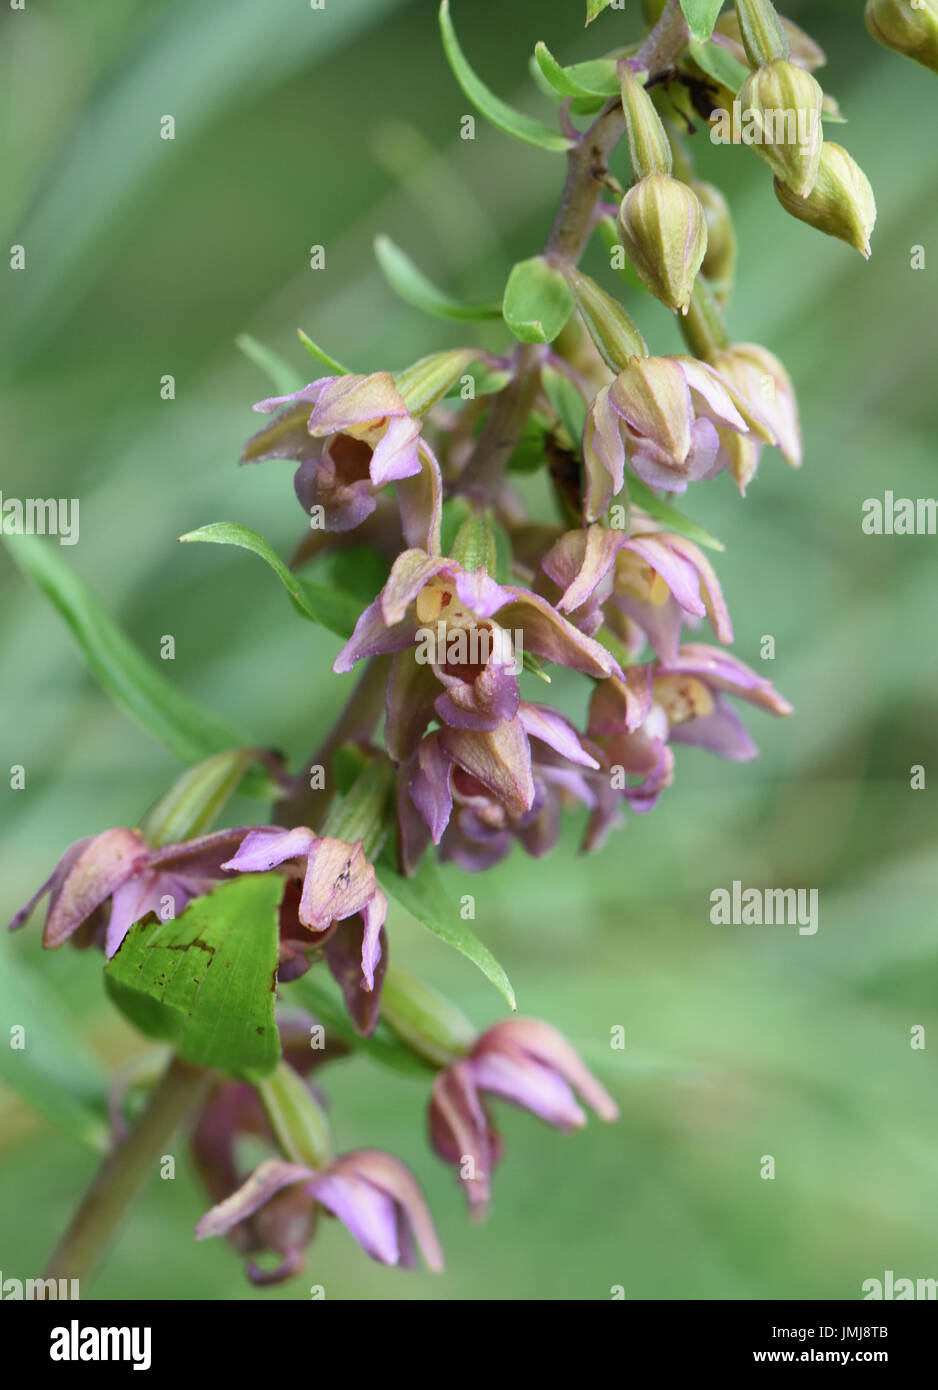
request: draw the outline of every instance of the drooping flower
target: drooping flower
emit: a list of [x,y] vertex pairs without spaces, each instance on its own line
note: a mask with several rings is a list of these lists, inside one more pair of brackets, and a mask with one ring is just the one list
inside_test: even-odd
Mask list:
[[289,829],[273,826],[252,830],[223,867],[231,872],[265,872],[284,865],[288,881],[281,907],[281,976],[292,980],[306,968],[305,951],[318,946],[343,990],[349,1012],[359,1030],[368,1036],[377,1025],[380,988],[388,954],[383,929],[388,909],[387,899],[377,883],[374,867],[366,857],[361,839],[351,844],[332,837],[319,836],[305,826]]
[[556,606],[587,632],[595,632],[604,620],[604,604],[614,604],[640,627],[662,660],[676,658],[682,625],[707,617],[720,642],[733,642],[733,628],[717,576],[703,552],[686,537],[658,529],[651,520],[635,516],[631,534],[608,529],[595,524],[583,530],[567,532],[548,551],[542,561],[544,571],[563,591]]
[[427,1267],[437,1273],[443,1269],[443,1255],[429,1211],[412,1173],[400,1160],[378,1150],[361,1150],[340,1157],[322,1171],[280,1159],[265,1159],[237,1192],[209,1210],[194,1228],[197,1240],[229,1233],[264,1210],[278,1210],[274,1204],[289,1200],[288,1219],[293,1221],[300,1236],[309,1237],[318,1207],[324,1208],[339,1219],[368,1256],[382,1264],[415,1268],[417,1247]]
[[514,1018],[498,1023],[482,1034],[468,1055],[437,1075],[429,1109],[430,1140],[439,1156],[456,1167],[473,1216],[483,1216],[489,1201],[492,1172],[503,1148],[485,1104],[484,1096],[497,1096],[531,1112],[561,1131],[582,1128],[587,1118],[577,1102],[577,1095],[605,1122],[614,1122],[619,1115],[617,1104],[585,1066],[576,1052],[556,1029],[535,1019]]
[[669,743],[693,744],[733,761],[749,761],[758,755],[757,747],[725,695],[730,694],[780,717],[792,713],[792,706],[775,689],[773,684],[730,654],[704,643],[685,643],[673,659],[627,670],[628,683],[612,680],[597,684],[591,702],[587,732],[603,751],[611,768],[639,780],[619,788],[634,810],[650,810],[673,776],[673,755]]
[[435,548],[438,539],[442,493],[438,461],[421,435],[421,421],[411,415],[389,372],[367,374],[320,378],[296,392],[259,401],[253,409],[276,418],[248,440],[240,460],[244,463],[280,458],[299,462],[294,488],[305,511],[321,508],[323,529],[343,531],[356,527],[376,509],[376,492],[394,481],[406,543]]
[[[791,380],[784,366],[774,354],[759,345],[746,343],[733,345],[717,353],[713,360],[714,367],[736,391],[751,414],[762,421],[789,464],[797,469],[802,463],[802,442],[797,402]],[[720,429],[721,448],[728,456],[728,466],[742,494],[756,471],[764,442],[752,433],[743,435]]]
[[685,491],[689,482],[715,478],[729,463],[718,430],[744,435],[754,430],[765,442],[772,442],[772,435],[760,418],[750,413],[736,392],[712,367],[689,356],[634,358],[609,386],[599,392],[588,411],[583,439],[587,486],[584,507],[587,522],[598,519],[623,487],[626,458],[638,476],[651,486],[679,493]]
[[[558,614],[546,599],[521,587],[498,585],[481,567],[472,573],[453,560],[412,548],[399,556],[381,593],[362,614],[351,637],[334,662],[336,672],[348,672],[359,659],[383,653],[407,653],[406,658],[395,663],[386,740],[393,757],[401,759],[434,714],[452,729],[493,730],[517,715],[520,698],[517,679],[520,652],[600,678],[619,670],[616,661],[605,649]],[[406,737],[402,734],[401,723],[408,725]]]
[[226,875],[224,861],[251,827],[232,829],[157,848],[148,845],[139,831],[120,827],[77,842],[67,849],[50,877],[10,921],[11,930],[24,925],[38,901],[48,892],[50,899],[42,942],[48,948],[57,947],[80,931],[79,944],[101,944],[109,958],[116,953],[131,926],[153,912],[163,920],[180,915],[191,899],[209,892]]
[[520,702],[517,717],[489,733],[440,728],[423,737],[415,754],[401,768],[398,797],[401,855],[405,870],[412,872],[430,841],[440,846],[440,856],[474,872],[488,868],[506,856],[516,839],[532,857],[541,857],[553,847],[559,834],[561,805],[576,801],[594,811],[599,802],[593,780],[601,778],[600,764],[566,719],[547,707]]

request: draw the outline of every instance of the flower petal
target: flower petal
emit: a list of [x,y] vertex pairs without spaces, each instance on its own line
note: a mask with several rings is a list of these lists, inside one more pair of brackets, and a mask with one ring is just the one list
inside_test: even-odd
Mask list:
[[200,1240],[213,1236],[226,1234],[234,1227],[252,1215],[277,1192],[287,1185],[315,1178],[317,1174],[315,1170],[278,1159],[268,1159],[261,1164],[234,1194],[212,1208],[200,1219],[195,1228],[195,1238]]
[[243,872],[265,872],[289,860],[305,858],[316,837],[313,831],[303,826],[286,829],[274,826],[251,831],[246,837],[235,855],[220,867],[227,870]]

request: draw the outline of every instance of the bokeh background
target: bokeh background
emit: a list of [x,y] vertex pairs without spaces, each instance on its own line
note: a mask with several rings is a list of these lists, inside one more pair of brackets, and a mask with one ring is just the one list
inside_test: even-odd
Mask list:
[[[695,749],[678,750],[677,780],[651,817],[633,817],[599,858],[578,857],[576,822],[549,862],[513,859],[473,883],[452,874],[452,891],[478,894],[476,929],[512,975],[522,1010],[561,1026],[619,1098],[622,1123],[566,1137],[501,1106],[507,1150],[489,1223],[470,1227],[451,1175],[426,1149],[423,1086],[358,1057],[335,1065],[330,1085],[338,1146],[385,1146],[412,1163],[431,1201],[449,1258],[442,1280],[372,1265],[335,1222],[324,1222],[304,1280],[255,1297],[305,1298],[315,1282],[331,1297],[399,1299],[597,1299],[621,1284],[629,1298],[854,1298],[870,1276],[938,1276],[938,964],[933,779],[938,776],[934,537],[866,537],[859,524],[866,497],[935,495],[936,79],[868,39],[857,2],[792,3],[787,9],[829,52],[823,78],[850,121],[833,131],[868,172],[880,206],[871,262],[785,216],[765,168],[749,151],[694,142],[699,171],[730,194],[742,250],[730,332],[779,352],[797,383],[807,447],[800,475],[770,450],[744,503],[726,477],[692,493],[692,514],[728,542],[718,564],[744,658],[767,671],[798,708],[789,722],[746,713],[763,753],[758,763],[730,767]],[[288,554],[301,529],[288,464],[234,467],[267,381],[233,344],[248,331],[307,371],[297,325],[359,370],[397,366],[475,333],[427,319],[395,299],[373,265],[372,237],[386,230],[455,293],[497,297],[512,261],[541,247],[564,170],[559,157],[510,142],[479,119],[474,143],[457,138],[467,105],[445,65],[430,0],[329,0],[321,13],[299,0],[36,0],[0,18],[3,245],[26,244],[27,272],[3,275],[3,492],[81,499],[81,543],[61,552],[150,656],[175,635],[174,682],[266,742],[302,759],[345,698],[346,683],[328,670],[339,641],[295,618],[272,576],[243,551],[175,546],[177,535],[214,519],[243,520]],[[2,792],[2,908],[8,918],[72,840],[114,824],[132,824],[178,770],[173,758],[115,709],[87,675],[63,623],[2,556],[0,766],[26,765],[27,789]],[[0,947],[0,1054],[11,1024],[24,1023],[46,1069],[93,1106],[114,1069],[145,1046],[102,997],[99,957],[38,950],[39,923]],[[0,1085],[0,1265],[5,1277],[36,1275],[97,1162],[88,1148]],[[90,1291],[100,1296],[223,1299],[248,1296],[236,1255],[221,1241],[194,1246],[189,1230],[204,1206],[178,1145],[177,1181],[153,1180]],[[498,93],[549,119],[525,67],[537,39],[573,62],[633,37],[637,14],[607,11],[584,35],[583,0],[456,0],[453,15],[469,58]],[[394,959],[453,995],[481,1025],[501,1016],[501,1000],[473,968],[393,908]],[[819,889],[820,930],[711,926],[708,894],[732,883]],[[657,303],[629,302],[655,351],[677,348],[676,329]],[[307,269],[311,244],[326,246],[326,270]],[[759,662],[762,635],[775,637],[775,663]],[[162,115],[175,116],[175,141],[158,138]],[[925,765],[926,789],[910,789],[911,766]],[[761,1156],[775,1156],[775,1181],[760,1179]],[[175,401],[159,398],[165,373],[176,377]],[[612,1026],[625,1028],[626,1050],[609,1049]],[[912,246],[926,247],[926,269],[910,269]],[[926,1027],[926,1050],[909,1047],[913,1026]],[[581,713],[586,690],[560,687]],[[596,247],[585,264],[605,278]]]

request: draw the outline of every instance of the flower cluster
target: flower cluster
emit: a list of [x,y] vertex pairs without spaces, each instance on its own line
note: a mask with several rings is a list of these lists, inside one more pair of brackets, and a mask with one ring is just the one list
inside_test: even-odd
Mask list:
[[[868,253],[875,208],[868,183],[845,150],[824,140],[819,117],[834,108],[813,75],[825,55],[766,0],[742,0],[719,20],[710,45],[692,44],[677,0],[669,0],[646,40],[544,78],[558,87],[561,135],[547,131],[547,147],[568,149],[567,188],[543,254],[514,266],[501,311],[518,344],[499,358],[467,346],[435,354],[397,372],[332,373],[253,407],[267,422],[244,445],[242,464],[284,459],[295,466],[294,489],[309,524],[293,565],[347,561],[381,577],[357,603],[351,584],[336,594],[328,568],[315,576],[345,637],[333,671],[361,673],[355,695],[302,774],[282,785],[271,822],[204,834],[205,788],[189,825],[183,812],[202,783],[186,783],[169,816],[175,835],[116,827],[73,845],[13,926],[48,892],[44,945],[96,943],[118,963],[134,923],[151,930],[246,875],[270,875],[279,901],[278,995],[320,963],[339,986],[352,1025],[345,1036],[330,1023],[324,1055],[297,1046],[282,1012],[279,1068],[260,1077],[235,1062],[214,1084],[193,1132],[193,1156],[213,1202],[196,1235],[230,1235],[260,1284],[295,1274],[321,1214],[335,1215],[374,1260],[440,1269],[443,1257],[426,1204],[408,1167],[375,1148],[334,1156],[312,1061],[333,1060],[362,1036],[410,1050],[427,1080],[430,1144],[456,1171],[475,1216],[486,1210],[501,1149],[492,1098],[513,1102],[563,1131],[585,1123],[577,1096],[607,1122],[618,1117],[614,1100],[549,1024],[512,1017],[478,1034],[442,1000],[389,965],[387,885],[404,885],[417,903],[427,860],[485,872],[519,846],[537,858],[555,849],[568,813],[579,819],[583,851],[596,851],[626,812],[648,813],[673,781],[683,744],[741,763],[758,753],[736,703],[782,717],[792,709],[768,679],[730,652],[735,630],[707,547],[722,548],[681,511],[699,487],[727,473],[745,497],[766,447],[800,466],[802,443],[795,392],[785,367],[765,346],[731,342],[726,327],[737,247],[729,209],[718,189],[695,178],[684,132],[695,119],[714,129],[736,100],[751,117],[755,152],[772,168],[780,203],[799,219]],[[620,299],[576,267],[595,230],[630,264],[635,279],[676,318],[688,351],[654,355]],[[877,38],[934,67],[933,6],[910,18],[889,0],[870,0],[866,19]],[[252,1174],[241,1169],[237,1141],[246,1134],[265,1141],[272,1152]],[[606,164],[624,131],[632,166],[625,190]],[[540,469],[541,491],[519,487],[522,475]],[[302,580],[289,575],[291,598],[302,607]],[[260,1251],[277,1256],[274,1270],[256,1263]],[[408,293],[427,296],[422,276]]]

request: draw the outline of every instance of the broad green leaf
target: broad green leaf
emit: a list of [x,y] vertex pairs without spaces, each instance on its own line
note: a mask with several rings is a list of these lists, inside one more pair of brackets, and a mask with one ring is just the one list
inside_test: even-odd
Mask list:
[[700,545],[719,551],[725,551],[725,546],[702,527],[686,517],[675,508],[662,500],[640,479],[630,473],[627,479],[627,489],[632,502],[669,529],[683,535]]
[[534,50],[535,60],[541,72],[554,91],[565,97],[590,99],[595,96],[607,97],[619,93],[620,87],[615,61],[611,60],[598,60],[567,67],[558,63],[544,43],[539,41]]
[[552,342],[562,330],[573,310],[574,304],[573,294],[564,275],[543,257],[539,256],[517,263],[512,269],[506,287],[503,308],[504,321],[519,340],[526,343],[540,344]]
[[608,6],[612,0],[586,0],[586,19],[585,24],[588,25],[596,19]]
[[287,1000],[299,1003],[310,1012],[325,1030],[325,1050],[328,1055],[330,1040],[334,1039],[352,1051],[359,1052],[383,1066],[405,1075],[427,1078],[427,1065],[401,1042],[384,1021],[380,1019],[372,1037],[365,1038],[357,1034],[350,1020],[338,986],[331,978],[315,966],[300,978],[285,986]]
[[[108,1127],[105,1119],[107,1079],[97,1063],[62,1017],[61,1002],[42,976],[17,960],[7,947],[0,970],[0,1017],[4,1022],[4,1034],[0,1051],[0,1079],[50,1123],[95,1152],[104,1152],[108,1141]],[[10,1030],[20,1026],[25,1032],[15,1035]]]
[[305,348],[319,363],[327,368],[331,374],[338,375],[351,374],[349,369],[341,364],[313,341],[303,330],[297,329],[298,337]]
[[444,48],[448,61],[465,95],[490,122],[505,133],[525,142],[550,151],[566,151],[572,147],[573,141],[545,124],[517,111],[492,93],[472,70],[459,45],[449,13],[449,0],[442,0],[439,14]]
[[390,286],[406,302],[426,313],[446,319],[476,321],[496,319],[501,316],[501,306],[494,304],[471,305],[459,300],[438,289],[400,248],[387,236],[379,234],[374,243],[375,256]]
[[210,894],[194,900],[178,918],[155,924],[144,922],[133,927],[104,971],[110,997],[130,1021],[146,1034],[172,1043],[184,1060],[247,1080],[272,1073],[281,1052],[274,1011],[282,876],[275,874],[246,874],[216,887]]
[[507,975],[492,954],[479,940],[459,914],[458,903],[446,895],[432,859],[427,854],[413,877],[404,877],[397,871],[392,851],[388,846],[382,855],[378,865],[379,880],[384,890],[419,922],[440,939],[453,947],[476,965],[505,998],[512,1010],[517,1008],[514,992]]
[[724,0],[680,0],[682,10],[687,21],[692,40],[702,43],[710,39]]
[[[6,536],[12,558],[56,606],[70,628],[93,675],[116,702],[144,728],[187,763],[199,761],[208,755],[251,744],[252,740],[194,702],[153,666],[100,606],[81,581],[59,557],[54,546],[35,536]],[[268,786],[267,777],[246,781],[245,788],[258,795],[259,785]]]
[[210,524],[179,537],[181,542],[203,542],[232,545],[248,550],[262,558],[277,575],[287,592],[294,607],[302,616],[346,638],[350,635],[361,612],[361,606],[354,598],[327,585],[298,579],[264,539],[249,528],[238,523],[220,522]]
[[267,375],[278,395],[286,395],[298,390],[306,384],[298,371],[282,357],[248,334],[240,334],[234,341],[243,354]]
[[687,50],[699,67],[718,83],[736,94],[749,75],[749,69],[732,54],[719,44],[709,41],[705,43],[692,42]]

